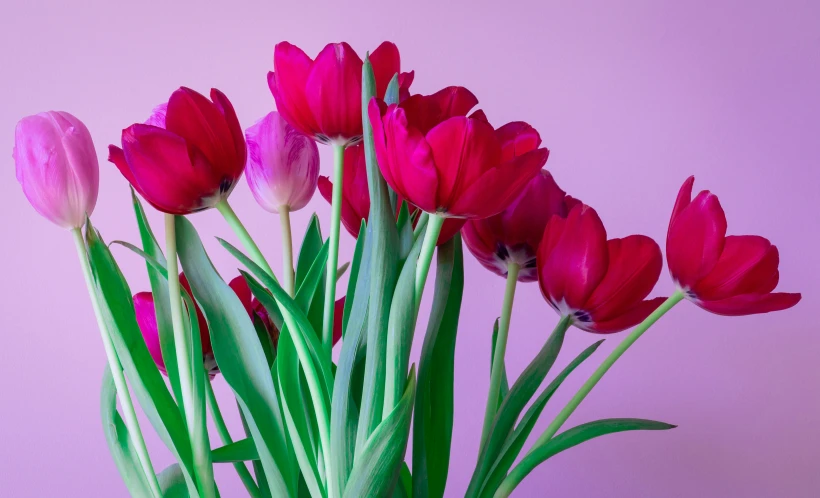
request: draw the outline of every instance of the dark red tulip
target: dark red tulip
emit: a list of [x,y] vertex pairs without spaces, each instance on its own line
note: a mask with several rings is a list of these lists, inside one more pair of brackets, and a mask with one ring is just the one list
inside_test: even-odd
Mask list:
[[[346,42],[327,44],[314,61],[299,48],[287,42],[282,42],[276,45],[274,53],[274,71],[268,74],[268,83],[275,100],[278,112],[293,126],[306,135],[320,142],[347,145],[360,141],[362,136],[362,114],[361,107],[362,85],[362,60]],[[400,71],[400,58],[398,48],[392,42],[384,42],[370,54],[376,85],[376,94],[383,97],[391,78]],[[409,85],[412,80],[412,73],[403,77],[405,93],[409,93]]]
[[620,331],[640,323],[663,302],[665,298],[645,300],[657,281],[662,267],[662,258],[659,246],[650,238],[640,235],[632,235],[622,239],[607,240],[605,228],[594,209],[579,203],[570,212],[566,219],[554,215],[548,223],[538,249],[537,260],[538,278],[542,293],[550,305],[561,315],[570,317],[574,325],[584,330],[599,333],[611,333]]
[[[346,147],[344,154],[341,218],[343,225],[354,238],[358,237],[362,219],[367,222],[370,209],[370,200],[368,186],[364,148],[362,144]],[[467,220],[452,218],[445,220],[437,243],[442,244],[451,238],[459,231]],[[332,183],[328,177],[320,175],[318,184],[320,193],[327,202],[331,204],[332,196]],[[410,205],[411,213],[417,211],[416,207]],[[398,203],[397,216],[401,205],[401,198]]]
[[386,106],[376,98],[369,103],[369,118],[373,127],[375,147],[380,168],[386,181],[398,194],[425,211],[446,217],[465,218],[485,218],[499,213],[515,199],[546,162],[549,151],[545,148],[535,148],[519,155],[514,154],[518,147],[528,147],[537,136],[526,123],[511,123],[495,131],[481,111],[466,116],[477,103],[475,96],[463,87],[448,87],[430,96],[414,95],[397,105]]
[[212,207],[228,197],[242,173],[246,163],[246,146],[242,130],[230,101],[219,90],[211,89],[211,101],[193,90],[183,87],[173,93],[166,106],[160,106],[145,124],[137,123],[122,131],[122,149],[113,145],[109,146],[109,159],[143,198],[160,211],[172,214],[187,214]]
[[529,183],[521,194],[502,212],[489,218],[469,220],[462,230],[463,239],[469,250],[484,267],[503,277],[507,275],[509,263],[515,263],[520,269],[517,280],[523,282],[537,281],[536,258],[537,250],[547,224],[554,215],[565,219],[573,206],[581,202],[569,196],[558,186],[550,173],[546,170],[542,170]]
[[733,316],[772,312],[790,308],[800,301],[801,293],[773,293],[779,279],[779,254],[777,248],[763,237],[751,235],[735,236],[726,236],[727,223],[724,212],[717,197],[708,191],[702,191],[692,200],[694,177],[690,177],[683,184],[674,207],[667,236],[667,260],[670,272],[677,285],[689,299],[702,308],[716,314]]

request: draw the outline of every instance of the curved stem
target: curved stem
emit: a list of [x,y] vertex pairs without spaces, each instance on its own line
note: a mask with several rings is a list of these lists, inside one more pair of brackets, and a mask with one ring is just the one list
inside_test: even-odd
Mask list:
[[183,315],[178,263],[175,225],[177,216],[170,214],[165,214],[166,255],[170,306],[182,399],[183,410],[186,417],[186,425],[191,442],[195,469],[201,492],[204,498],[214,497],[216,492],[213,480],[212,465],[209,461],[210,445],[207,439],[207,429],[203,426],[197,426],[204,423],[204,418],[198,420],[196,416],[197,411],[195,403],[193,371],[191,353],[191,343],[188,337],[189,331],[185,326]]
[[[233,442],[217,402],[210,377],[208,375],[205,385],[208,398],[208,405],[218,434],[224,446]],[[234,462],[233,466],[243,483],[251,498],[262,498],[259,489],[244,462]]]
[[[627,336],[610,354],[596,370],[550,424],[532,446],[534,448],[547,444],[594,387],[631,345],[635,343],[657,320],[684,298],[683,292],[677,290]],[[517,465],[511,471],[499,487],[494,496],[496,498],[504,498],[510,495],[515,488],[540,462],[534,459],[528,458],[532,452],[532,448],[526,457]]]
[[444,220],[444,218],[436,214],[430,214],[416,270],[415,289],[415,295],[416,315],[418,311],[429,271],[432,259]]
[[324,307],[323,312],[323,319],[322,342],[324,351],[327,358],[331,358],[336,287],[341,213],[344,153],[345,145],[333,145],[334,157],[333,183],[331,209],[330,242],[327,264],[327,269]]
[[123,413],[126,426],[135,449],[143,472],[152,494],[156,498],[161,498],[162,494],[139,424],[122,369],[114,346],[104,321],[95,288],[94,280],[82,234],[80,228],[75,228],[71,230],[90,298],[102,339],[107,358]]
[[287,205],[279,207],[280,222],[282,233],[283,267],[283,285],[284,289],[292,298],[295,294],[294,281],[293,251],[292,242],[292,234],[290,216],[290,209]]
[[222,215],[228,224],[234,232],[248,253],[249,257],[275,280],[278,281],[271,267],[261,252],[259,248],[226,199],[219,202],[215,207]]
[[511,262],[507,267],[508,271],[505,291],[494,351],[487,402],[485,410],[484,422],[480,447],[484,447],[490,432],[494,418],[498,409],[501,384],[505,368],[504,361],[511,316],[517,281],[520,269],[519,265]]

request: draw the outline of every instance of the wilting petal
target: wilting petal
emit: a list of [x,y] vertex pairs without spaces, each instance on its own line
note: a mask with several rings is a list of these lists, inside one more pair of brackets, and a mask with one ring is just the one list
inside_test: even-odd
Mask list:
[[732,316],[739,316],[772,312],[788,309],[796,305],[801,299],[801,294],[797,293],[769,293],[767,294],[744,294],[731,297],[723,300],[707,301],[694,301],[697,305],[706,310],[719,315]]
[[[384,99],[388,84],[395,74],[399,73],[400,69],[400,58],[399,51],[394,43],[385,41],[376,48],[369,56],[372,65],[376,86],[376,96],[380,99]],[[410,81],[413,81],[411,76]]]
[[632,327],[642,322],[664,302],[667,298],[663,297],[659,297],[650,300],[642,301],[609,320],[597,322],[594,321],[587,325],[581,322],[573,322],[574,325],[586,331],[605,334],[618,332]]
[[321,141],[332,141],[337,140],[346,141],[360,138],[362,133],[361,87],[362,62],[356,52],[345,42],[336,44],[328,44],[317,57],[312,66],[304,88],[308,105],[323,137],[317,137]]
[[287,42],[281,42],[276,45],[274,52],[274,72],[268,73],[268,81],[270,89],[276,102],[277,109],[288,121],[292,125],[310,137],[314,137],[319,128],[308,104],[305,94],[305,87],[314,61],[297,47]]
[[[714,268],[724,247],[727,224],[724,212],[717,197],[707,191],[703,191],[687,206],[680,210],[670,227],[667,237],[667,259],[670,272],[679,285],[684,288],[693,286]],[[683,190],[687,188],[685,183]]]
[[767,293],[772,291],[777,283],[779,259],[777,248],[766,239],[759,236],[728,236],[719,260],[712,271],[691,290],[702,300],[721,300],[735,295],[753,293]]

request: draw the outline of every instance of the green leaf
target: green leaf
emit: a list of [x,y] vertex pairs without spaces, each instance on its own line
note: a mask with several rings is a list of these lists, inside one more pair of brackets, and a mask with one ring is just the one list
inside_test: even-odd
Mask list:
[[[384,100],[387,105],[395,104],[399,104],[399,95],[398,72],[391,79],[389,83],[384,96]],[[388,193],[392,212],[396,212],[398,196],[394,190],[388,186]],[[364,116],[367,120],[368,116],[365,109]]]
[[321,247],[308,271],[297,290],[294,299],[298,306],[306,313],[309,311],[320,282],[325,271],[328,256],[329,244],[326,243]]
[[[158,480],[162,494],[162,498],[189,498],[190,496],[185,481],[185,477],[178,464],[172,464],[157,475]],[[137,496],[144,496],[142,495],[134,495]]]
[[315,260],[324,243],[321,232],[319,219],[315,212],[311,217],[310,222],[304,236],[298,257],[295,276],[295,289],[299,289],[301,284]]
[[128,380],[144,412],[162,440],[180,464],[190,489],[195,490],[191,444],[183,418],[146,346],[136,320],[131,291],[109,249],[89,221],[86,225],[85,239],[99,299],[102,316]]
[[[502,364],[502,376],[500,388],[500,394],[498,402],[499,407],[496,407],[496,413],[500,407],[509,390],[509,385],[506,370],[506,366]],[[495,351],[497,343],[498,328],[499,324],[499,319],[497,318],[494,323],[492,336],[491,357],[491,370],[492,368],[493,360],[495,356]]]
[[406,388],[400,401],[390,414],[380,423],[368,439],[353,468],[343,496],[349,498],[387,496],[395,482],[402,463],[408,440],[416,385],[415,366],[413,366],[408,377]]
[[259,460],[259,456],[252,438],[248,437],[212,450],[212,461],[215,463],[230,463],[246,461]]
[[462,238],[458,233],[454,238],[439,247],[437,253],[437,266],[433,304],[421,353],[418,390],[415,409],[413,435],[413,496],[417,498],[425,497],[442,497],[446,486],[451,446],[453,419],[454,358],[456,338],[464,284]]
[[414,243],[413,224],[409,212],[407,201],[402,201],[402,205],[399,214],[397,222],[397,229],[399,237],[399,260],[402,264],[407,260]]
[[110,369],[106,366],[103,379],[101,394],[101,416],[105,437],[112,457],[125,484],[131,496],[151,496],[151,491],[142,469],[139,458],[132,444],[129,432],[116,407],[116,389]]
[[540,351],[525,369],[516,381],[504,399],[493,421],[489,436],[485,444],[481,449],[474,473],[467,491],[467,496],[475,496],[489,469],[500,453],[504,443],[510,434],[521,412],[530,400],[541,384],[554,363],[560,351],[569,322],[563,318],[556,327]]
[[487,496],[491,497],[506,476],[513,463],[518,457],[520,452],[545,406],[554,393],[568,376],[584,361],[595,352],[604,341],[600,340],[590,346],[583,351],[568,365],[559,373],[530,407],[513,432],[506,440],[488,475],[484,480],[480,492],[481,497]]
[[276,496],[284,496],[294,493],[296,489],[296,473],[289,456],[287,438],[276,392],[264,352],[251,321],[238,297],[217,273],[208,257],[193,225],[185,217],[176,217],[176,228],[179,257],[194,294],[202,309],[208,322],[215,359],[226,382],[230,385],[245,416],[258,451],[272,494]]
[[346,295],[343,316],[343,328],[342,332],[344,337],[347,331],[351,310],[355,301],[355,296],[365,242],[366,224],[362,219],[360,230],[360,235],[357,239],[350,268],[350,275]]

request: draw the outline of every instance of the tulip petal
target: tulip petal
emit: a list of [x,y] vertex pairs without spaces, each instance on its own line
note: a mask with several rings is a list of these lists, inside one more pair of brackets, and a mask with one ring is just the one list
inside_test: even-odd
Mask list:
[[599,322],[592,322],[588,325],[581,322],[575,322],[572,324],[589,332],[605,334],[618,332],[632,327],[642,322],[664,302],[668,298],[664,297],[659,297],[650,300],[642,301],[620,314],[608,320]]
[[277,111],[281,113],[290,124],[310,137],[314,137],[319,128],[308,104],[305,94],[306,83],[311,71],[313,60],[297,47],[287,42],[281,42],[276,45],[274,52],[274,72],[268,73],[268,83],[276,103]]
[[437,241],[437,246],[447,242],[459,232],[460,232],[467,221],[466,219],[452,218],[446,218],[443,224]]
[[414,71],[400,73],[398,78],[399,88],[399,101],[402,102],[411,96],[410,93],[410,87],[414,80]]
[[451,86],[443,89],[431,95],[414,95],[402,102],[401,108],[405,110],[408,122],[423,134],[425,134],[438,124],[452,117],[465,116],[479,101],[467,88]]
[[[670,272],[679,285],[684,288],[691,288],[714,268],[724,247],[727,224],[724,212],[717,197],[708,191],[701,191],[691,203],[678,212],[668,231],[666,248],[668,265]],[[685,183],[683,191],[687,188]]]
[[307,103],[321,133],[317,139],[324,142],[358,140],[362,134],[362,110],[361,105],[362,61],[353,49],[346,42],[335,44],[328,44],[317,57],[312,66],[304,87]]
[[[390,81],[400,70],[400,55],[397,46],[391,42],[385,41],[378,46],[369,56],[370,61],[372,66],[376,85],[376,96],[383,100]],[[409,80],[412,81],[412,75]],[[407,83],[408,88],[410,83]]]
[[161,372],[166,375],[166,371],[162,355],[157,321],[155,311],[155,306],[151,292],[140,292],[133,296],[133,300],[136,316],[136,320],[143,337],[148,350],[152,358]]
[[693,293],[703,300],[719,300],[740,294],[759,293],[764,294],[772,291],[777,284],[778,276],[779,255],[776,247],[771,244],[767,239],[759,236],[727,236],[723,250],[717,263],[712,271],[692,289]]
[[695,304],[702,308],[715,314],[727,316],[739,316],[765,313],[783,310],[793,307],[801,300],[801,294],[797,293],[772,293],[762,294],[752,293],[734,296],[723,300],[707,301],[694,300]]
[[536,149],[541,145],[541,138],[538,132],[530,125],[524,122],[510,122],[497,129],[495,133],[497,139],[501,145],[502,151],[501,162],[507,162],[518,156]]
[[662,257],[660,249],[655,241],[643,235],[634,235],[621,239],[612,239],[607,242],[609,263],[606,274],[596,288],[583,308],[590,314],[594,322],[605,322],[613,319],[645,298],[655,286],[662,268]]
[[230,131],[233,140],[235,152],[235,162],[231,165],[239,171],[233,169],[229,172],[238,177],[241,173],[247,158],[247,149],[245,139],[239,122],[233,106],[226,96],[220,91],[215,88],[211,90],[211,99],[216,107],[222,114]]
[[679,214],[685,208],[691,203],[692,194],[695,177],[691,175],[683,184],[677,196],[670,220],[669,226],[669,230],[671,230],[672,225]]
[[436,212],[439,207],[436,197],[438,178],[432,151],[424,136],[415,128],[409,127],[404,111],[394,105],[389,107],[383,121],[383,129],[385,140],[385,146],[382,153],[386,155],[386,166],[380,163],[386,182],[400,195],[411,203],[428,212]]
[[229,282],[229,286],[235,293],[246,310],[250,317],[252,317],[254,312],[252,303],[253,297],[251,290],[243,276],[237,276]]
[[[367,215],[362,216],[355,210],[353,206],[346,197],[343,191],[341,211],[341,220],[343,225],[346,229],[354,238],[358,237],[361,226],[361,219],[367,220]],[[327,176],[320,176],[318,182],[318,186],[321,196],[330,204],[332,204],[332,193],[333,185]]]

